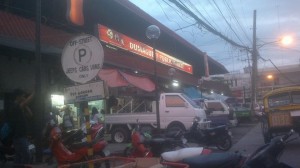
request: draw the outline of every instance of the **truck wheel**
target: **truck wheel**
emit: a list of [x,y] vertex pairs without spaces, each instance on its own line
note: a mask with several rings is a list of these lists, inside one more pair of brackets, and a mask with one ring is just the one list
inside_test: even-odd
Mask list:
[[118,127],[116,128],[114,128],[111,135],[111,140],[114,142],[119,143],[123,143],[128,141],[129,139],[129,131],[124,128]]
[[263,118],[262,121],[261,126],[264,139],[265,144],[266,143],[269,143],[271,140],[272,139],[272,135],[270,131],[269,132],[269,128],[268,123],[266,118]]
[[179,123],[175,122],[177,123],[172,123],[167,127],[167,131],[170,132],[185,131],[185,128],[183,124],[178,122]]

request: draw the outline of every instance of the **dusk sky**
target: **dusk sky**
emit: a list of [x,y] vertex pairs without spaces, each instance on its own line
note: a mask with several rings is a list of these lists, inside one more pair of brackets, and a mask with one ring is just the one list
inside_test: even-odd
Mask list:
[[[180,0],[202,20],[219,32],[241,45],[252,48],[253,30],[253,14],[255,9],[257,13],[256,28],[257,26],[257,45],[260,54],[263,59],[258,60],[258,68],[272,67],[271,61],[263,61],[270,59],[277,66],[300,64],[300,34],[299,30],[300,26],[300,16],[299,12],[300,0]],[[234,46],[217,36],[208,31],[200,25],[195,25],[196,21],[177,7],[169,0],[129,0],[134,4],[178,34],[217,61],[224,65],[230,71],[237,71],[241,72],[244,67],[248,66],[248,57],[251,58],[250,54],[240,48]],[[288,46],[284,46],[278,42],[282,37],[287,35],[291,36],[294,41]]]

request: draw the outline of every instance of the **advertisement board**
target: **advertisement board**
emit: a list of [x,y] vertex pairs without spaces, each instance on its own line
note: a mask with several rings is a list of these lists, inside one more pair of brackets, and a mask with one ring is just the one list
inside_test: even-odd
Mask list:
[[104,98],[105,96],[104,86],[103,81],[98,81],[100,82],[91,83],[80,85],[68,87],[65,88],[64,91],[65,104],[67,104],[85,101],[99,100]]
[[[144,57],[148,59],[154,60],[153,53],[153,48],[143,43],[129,37],[125,35],[102,25],[98,25],[99,39],[104,42],[116,47],[123,49],[136,54],[140,56]],[[191,74],[193,73],[193,69],[192,65],[178,59],[158,50],[156,50],[156,61],[161,63],[175,68],[188,73]]]

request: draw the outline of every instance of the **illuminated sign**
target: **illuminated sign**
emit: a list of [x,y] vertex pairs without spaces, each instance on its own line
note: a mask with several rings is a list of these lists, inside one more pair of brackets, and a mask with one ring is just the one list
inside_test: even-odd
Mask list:
[[68,20],[72,23],[76,25],[80,26],[84,25],[84,21],[83,8],[83,0],[68,0],[67,6],[67,10],[66,15]]
[[[104,42],[117,47],[131,52],[149,59],[153,60],[153,48],[145,44],[131,38],[123,34],[106,27],[102,25],[98,25],[99,39]],[[161,51],[157,50],[156,51],[156,61],[161,63],[175,68],[191,74],[193,73],[193,70],[191,65],[184,62],[165,53]]]

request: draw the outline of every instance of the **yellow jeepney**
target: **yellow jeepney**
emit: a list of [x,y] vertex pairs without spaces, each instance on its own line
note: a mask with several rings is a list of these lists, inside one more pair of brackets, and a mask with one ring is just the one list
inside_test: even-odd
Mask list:
[[279,135],[290,130],[290,129],[294,129],[296,132],[300,133],[300,86],[295,86],[293,87],[287,87],[274,90],[266,94],[263,99],[264,107],[264,111],[261,122],[262,122],[262,130],[264,138],[265,143],[268,143],[274,136]]

